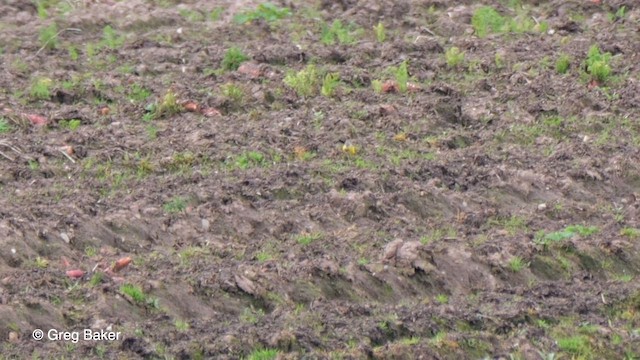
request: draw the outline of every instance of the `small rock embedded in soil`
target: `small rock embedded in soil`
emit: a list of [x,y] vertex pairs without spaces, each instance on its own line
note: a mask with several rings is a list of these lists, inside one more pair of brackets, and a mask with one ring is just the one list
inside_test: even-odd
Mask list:
[[19,342],[19,335],[17,332],[13,331],[9,332],[8,340],[10,343],[14,343],[14,344]]
[[60,236],[64,242],[68,244],[70,243],[70,239],[67,233],[63,232],[59,234],[61,235]]
[[201,222],[201,226],[203,231],[205,232],[209,231],[210,227],[210,221],[206,219],[202,219]]

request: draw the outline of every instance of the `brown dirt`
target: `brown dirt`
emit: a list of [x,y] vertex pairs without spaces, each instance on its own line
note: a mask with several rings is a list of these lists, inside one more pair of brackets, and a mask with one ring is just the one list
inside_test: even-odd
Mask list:
[[[269,349],[280,358],[499,359],[549,359],[552,352],[564,359],[636,358],[640,356],[639,227],[640,8],[632,1],[524,1],[522,6],[509,6],[509,1],[483,1],[509,17],[521,13],[549,25],[550,32],[493,34],[483,39],[475,35],[470,21],[479,1],[326,1],[277,3],[290,8],[293,15],[274,22],[235,23],[233,16],[259,2],[189,1],[177,6],[171,1],[51,1],[45,18],[31,2],[13,0],[0,4],[0,114],[10,129],[0,134],[0,335],[2,358],[270,358]],[[313,63],[319,71],[340,73],[341,83],[334,96],[300,96],[282,81],[289,72]],[[34,329],[114,331],[122,333],[116,341],[33,341]],[[583,63],[592,44],[611,54],[612,77],[595,87]],[[389,69],[407,60],[411,85],[408,92],[376,93],[371,82],[394,79]],[[337,19],[355,28],[353,43],[328,45],[320,41],[322,26]],[[194,108],[153,118],[148,110],[169,92],[176,94],[180,107]],[[239,71],[218,71],[227,50],[235,45],[251,58]],[[455,68],[447,65],[444,51],[454,46],[465,52],[465,60]],[[42,30],[55,23],[59,32],[53,49],[38,38]],[[558,75],[554,65],[562,52],[572,59],[568,74]],[[371,28],[380,21],[386,25],[387,40],[378,43]],[[116,32],[115,46],[105,46],[104,29],[109,24]],[[134,261],[118,272],[111,271],[116,260],[129,257]],[[223,91],[231,83],[244,93],[241,99]],[[136,299],[125,284],[137,285],[144,295]],[[50,86],[49,93],[38,95],[37,82]],[[209,15],[217,6],[224,10],[216,20]],[[613,16],[623,5],[626,10],[621,18]]]

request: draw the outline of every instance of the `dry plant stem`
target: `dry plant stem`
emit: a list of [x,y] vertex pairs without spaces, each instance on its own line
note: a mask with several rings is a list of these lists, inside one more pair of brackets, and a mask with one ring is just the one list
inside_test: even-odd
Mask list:
[[15,162],[15,160],[7,155],[1,151],[0,150],[0,155],[13,162],[14,160]]
[[62,30],[61,30],[58,32],[45,43],[35,54],[37,56],[41,51],[45,49],[48,44],[53,40],[57,38],[60,34],[66,31],[71,31],[80,32],[83,30],[76,28],[67,28]]
[[69,155],[64,151],[66,150],[60,149],[59,150],[60,152],[73,163],[77,162],[74,160],[76,159],[74,159]]
[[[0,146],[3,146],[10,149],[11,150],[15,153],[19,155],[23,154],[22,153],[21,151],[5,141],[0,141]],[[7,155],[3,152],[0,152],[0,156],[1,155],[11,161],[15,161],[16,160]]]

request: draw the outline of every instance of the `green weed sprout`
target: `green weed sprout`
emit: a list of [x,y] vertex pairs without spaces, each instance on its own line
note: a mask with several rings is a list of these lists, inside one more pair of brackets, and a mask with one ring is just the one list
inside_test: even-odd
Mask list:
[[175,92],[170,88],[166,93],[161,102],[156,105],[153,112],[154,116],[153,117],[157,119],[158,118],[169,115],[173,115],[182,112],[182,107],[178,104],[177,99]]
[[146,296],[143,291],[141,287],[133,284],[125,283],[120,288],[120,292],[130,297],[135,303],[140,304],[144,304],[146,300]]
[[109,25],[108,25],[103,28],[103,44],[109,48],[114,49],[121,47],[124,43],[126,37],[117,35],[116,31]]
[[409,79],[407,61],[405,60],[399,65],[397,69],[395,69],[395,78],[399,88],[400,92],[406,92],[407,88],[407,84]]
[[472,17],[472,25],[474,29],[477,36],[482,38],[487,36],[490,32],[500,32],[504,29],[506,22],[505,18],[500,15],[495,9],[489,6],[483,6],[475,11]]
[[591,75],[592,79],[598,82],[603,83],[607,80],[612,71],[609,62],[612,55],[609,53],[602,54],[598,46],[594,44],[590,48],[588,52],[586,62],[587,68],[587,72]]
[[383,43],[385,41],[386,37],[386,30],[384,25],[381,21],[375,26],[373,28],[376,38],[376,39],[379,43]]
[[260,152],[256,151],[249,151],[240,155],[235,162],[235,166],[241,169],[245,170],[249,168],[258,166],[262,166],[266,164],[266,160],[264,155]]
[[446,63],[449,68],[453,68],[456,67],[463,62],[465,57],[465,53],[461,51],[460,50],[459,48],[455,47],[450,47],[445,53],[445,59]]
[[236,47],[231,47],[233,48],[228,49],[223,59],[221,64],[223,69],[227,71],[234,71],[238,69],[242,62],[248,61],[249,57],[243,53],[240,49]]
[[10,132],[12,130],[12,126],[9,123],[4,117],[0,117],[0,134],[2,134]]
[[238,23],[243,24],[257,20],[262,19],[269,23],[274,22],[288,16],[292,14],[290,8],[281,8],[277,6],[270,3],[259,4],[255,10],[251,11],[244,12],[239,14],[234,17],[234,21]]
[[567,54],[563,54],[561,55],[560,55],[556,62],[555,67],[556,72],[560,74],[565,74],[568,70],[570,66],[570,58]]
[[241,107],[243,103],[245,95],[243,89],[239,86],[232,83],[227,83],[222,86],[221,89],[222,94],[229,100],[231,107],[235,109]]
[[321,37],[321,42],[327,45],[333,45],[336,41],[341,44],[350,44],[354,42],[354,38],[349,28],[343,25],[340,20],[336,19],[330,27],[325,24],[323,27]]
[[37,100],[46,100],[50,99],[51,95],[52,80],[48,78],[42,78],[35,80],[32,84],[30,88],[29,93],[31,97]]
[[543,33],[548,30],[548,23],[544,22],[537,24],[527,16],[520,15],[512,19],[508,19],[504,17],[493,8],[489,6],[484,6],[477,9],[472,16],[472,25],[477,36],[482,38],[491,33],[501,33],[511,31],[511,32],[520,33],[532,31],[535,31]]
[[73,131],[79,128],[81,124],[81,120],[77,119],[72,119],[68,120],[60,120],[58,123],[59,127],[64,129],[68,129],[72,131]]
[[314,64],[309,64],[307,67],[298,72],[291,71],[285,76],[284,83],[288,86],[295,90],[298,95],[303,97],[310,96],[314,95],[316,93],[319,80],[318,72]]
[[516,256],[509,260],[508,265],[511,271],[515,273],[516,273],[522,270],[526,265],[521,257],[517,256]]
[[247,360],[273,360],[277,358],[277,356],[281,353],[276,349],[257,349],[252,352],[247,358]]
[[181,197],[176,197],[171,200],[167,202],[163,205],[163,210],[167,213],[178,213],[182,212],[186,209],[187,205],[187,203],[185,199]]
[[334,94],[337,87],[340,83],[340,75],[337,73],[327,73],[323,80],[321,90],[321,94],[326,97],[332,97]]
[[373,89],[375,93],[382,93],[382,90],[383,84],[381,80],[374,79],[376,80],[372,80],[371,84]]
[[58,31],[56,24],[52,24],[42,29],[39,32],[39,40],[43,48],[50,50],[56,49],[58,45],[57,41]]

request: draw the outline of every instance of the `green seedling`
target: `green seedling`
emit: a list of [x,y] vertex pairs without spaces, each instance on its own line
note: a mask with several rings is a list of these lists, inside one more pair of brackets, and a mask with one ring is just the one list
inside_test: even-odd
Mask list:
[[559,56],[559,57],[556,61],[555,68],[556,72],[560,74],[566,74],[570,66],[570,58],[567,54],[563,54]]
[[39,78],[34,81],[31,86],[29,93],[32,98],[38,100],[47,100],[51,98],[51,89],[53,82],[50,78]]
[[71,46],[68,47],[68,52],[69,58],[73,61],[77,61],[79,57],[79,54],[76,48],[77,47]]
[[472,16],[472,25],[477,36],[482,38],[492,33],[498,33],[511,32],[520,33],[532,31],[536,31],[542,33],[548,31],[548,23],[544,22],[536,23],[528,16],[520,15],[512,19],[508,19],[504,17],[493,8],[489,6],[484,6],[477,9]]
[[379,43],[383,43],[386,39],[386,30],[384,25],[381,21],[375,26],[373,28],[376,38],[376,39]]
[[296,240],[299,244],[304,246],[308,245],[317,240],[321,239],[324,236],[320,233],[315,232],[317,233],[304,233],[297,236]]
[[298,72],[292,71],[288,72],[284,79],[284,83],[295,91],[299,96],[306,97],[314,95],[317,90],[319,80],[319,76],[315,65],[310,63],[307,67]]
[[48,17],[47,5],[48,5],[46,1],[37,1],[36,6],[38,17],[43,20],[47,19]]
[[234,165],[238,168],[245,170],[252,167],[262,166],[266,164],[266,160],[264,155],[260,152],[256,151],[249,151],[242,154],[235,160]]
[[340,20],[336,19],[329,27],[325,23],[322,28],[321,37],[321,42],[327,45],[334,45],[336,41],[340,44],[350,44],[354,42],[355,38],[350,27],[344,26]]
[[636,238],[640,238],[640,229],[635,228],[625,227],[620,231],[620,235],[636,239]]
[[132,103],[139,103],[144,101],[151,96],[151,91],[139,85],[134,83],[131,87],[128,96],[129,101]]
[[463,62],[465,57],[465,53],[458,48],[456,47],[450,47],[445,53],[445,59],[446,63],[449,68],[454,68],[456,67]]
[[398,85],[400,92],[406,92],[409,78],[407,61],[405,59],[398,67],[394,69],[394,73],[395,79]]
[[251,307],[247,308],[244,309],[242,314],[240,314],[240,320],[246,323],[253,324],[257,324],[261,318],[265,315],[264,311],[261,309],[254,309],[252,305]]
[[81,124],[81,120],[77,119],[72,119],[68,120],[61,120],[57,123],[61,129],[67,129],[73,131],[79,128]]
[[263,20],[269,23],[271,23],[286,17],[290,16],[292,14],[290,8],[281,8],[277,6],[270,3],[264,3],[259,5],[255,10],[251,11],[244,12],[239,14],[234,17],[234,21],[238,23],[243,24],[257,20]]
[[277,358],[280,353],[277,349],[259,349],[255,350],[251,353],[249,355],[246,359],[249,360],[273,360]]
[[196,10],[183,9],[179,9],[179,13],[183,18],[189,22],[201,22],[205,20],[206,19],[205,15],[200,12]]
[[517,256],[514,256],[508,263],[509,268],[512,272],[516,273],[522,270],[526,265],[526,264],[521,257]]
[[445,294],[438,294],[435,298],[436,302],[443,305],[449,303],[449,297]]
[[494,57],[494,62],[497,69],[501,69],[505,67],[505,61],[504,57],[501,53],[497,52]]
[[568,353],[576,355],[585,355],[589,354],[590,350],[590,345],[588,337],[581,335],[557,339],[557,344],[559,349]]
[[46,259],[39,256],[35,259],[34,263],[36,267],[40,269],[44,269],[48,267],[49,265],[49,261]]
[[92,287],[95,287],[102,283],[102,282],[104,275],[102,272],[98,272],[94,273],[89,281],[89,285]]
[[382,93],[383,83],[381,80],[378,80],[376,79],[371,81],[371,85],[374,92],[379,94]]
[[189,151],[182,152],[175,152],[166,166],[169,171],[176,172],[187,172],[197,164],[197,158],[195,154]]
[[98,49],[98,47],[96,44],[92,43],[87,43],[85,46],[85,53],[88,59],[90,59],[94,58],[97,53]]
[[484,6],[477,9],[474,13],[472,17],[472,25],[474,29],[475,33],[478,37],[485,37],[489,34],[495,32],[500,32],[504,29],[506,22],[505,18],[500,15],[495,9],[489,6]]
[[609,20],[609,21],[614,22],[625,17],[627,10],[626,6],[622,6],[614,13],[608,13],[607,16]]
[[43,28],[39,32],[39,40],[42,48],[50,50],[56,49],[58,46],[58,30],[55,23]]
[[163,205],[163,210],[167,213],[180,213],[186,210],[187,205],[187,201],[184,198],[180,197],[175,197]]
[[221,7],[217,7],[213,9],[208,15],[209,20],[213,21],[217,21],[220,20],[221,16],[225,9]]
[[10,132],[12,129],[12,127],[10,123],[4,117],[0,117],[0,134],[2,134]]
[[598,232],[599,231],[597,227],[587,227],[580,225],[572,225],[567,227],[563,230],[546,234],[542,230],[535,234],[534,242],[545,247],[545,248],[551,244],[561,242],[567,239],[569,239],[577,235],[585,237],[589,236]]
[[227,50],[221,63],[222,68],[226,71],[234,71],[238,69],[242,62],[249,60],[249,57],[243,53],[238,47],[233,47]]
[[154,118],[156,119],[160,118],[164,116],[168,116],[176,114],[182,112],[182,107],[178,104],[177,99],[175,92],[171,88],[166,93],[161,102],[155,105],[153,109]]
[[321,94],[326,97],[332,97],[334,94],[336,89],[340,83],[340,75],[337,73],[327,73],[324,78],[322,84],[321,90]]
[[401,339],[400,342],[402,344],[407,346],[411,346],[419,344],[421,340],[420,337],[414,336],[413,337]]
[[242,88],[232,83],[229,83],[222,86],[221,91],[224,96],[232,103],[234,107],[240,107],[242,106],[245,94]]
[[112,49],[116,49],[120,47],[124,44],[125,38],[124,36],[119,36],[113,28],[109,24],[103,28],[103,36],[102,45]]
[[178,320],[175,320],[174,324],[176,328],[179,332],[186,332],[190,327],[189,323],[186,321],[181,320],[177,319]]
[[611,74],[612,70],[609,64],[612,55],[609,53],[602,54],[598,46],[594,44],[590,48],[587,55],[586,64],[587,73],[591,75],[592,79],[600,83],[604,83],[608,78]]
[[128,283],[124,283],[120,288],[120,292],[125,295],[138,304],[143,304],[146,302],[147,298],[140,286],[135,285]]

